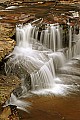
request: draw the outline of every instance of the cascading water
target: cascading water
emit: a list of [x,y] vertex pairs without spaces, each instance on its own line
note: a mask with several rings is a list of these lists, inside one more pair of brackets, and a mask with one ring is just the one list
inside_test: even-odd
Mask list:
[[80,34],[76,34],[78,35],[74,34],[74,40],[73,38],[74,46],[73,45],[74,56],[75,56],[80,54]]
[[28,102],[22,101],[17,99],[15,95],[12,93],[10,99],[6,101],[5,105],[3,107],[9,106],[10,105],[17,106],[18,109],[28,112],[26,108],[26,107],[30,107],[30,103]]
[[54,79],[55,75],[53,63],[52,59],[50,60],[48,61],[50,62],[48,62],[42,66],[38,72],[36,73],[32,73],[31,76],[32,85],[32,89],[34,90],[38,89],[37,90],[41,89],[45,88],[44,89],[53,87],[54,83]]
[[[18,26],[16,26],[16,33],[17,47],[16,45],[13,51],[8,57],[9,58],[6,64],[5,63],[5,68],[6,74],[11,73],[18,75],[18,76],[22,81],[22,89],[25,89],[22,91],[26,92],[29,90],[33,90],[33,91],[37,90],[39,91],[44,89],[48,91],[49,90],[54,93],[54,91],[58,93],[58,92],[62,92],[63,90],[62,88],[66,88],[66,86],[64,87],[62,87],[62,84],[56,84],[57,80],[59,83],[61,82],[58,77],[57,79],[55,73],[59,68],[63,66],[66,60],[64,56],[63,52],[58,52],[63,48],[62,43],[63,42],[61,38],[60,28],[59,25],[53,25],[47,26],[47,28],[46,29],[41,31],[40,36],[41,37],[38,37],[39,33],[38,32],[39,29],[38,29],[30,24],[23,26],[22,25]],[[71,28],[70,30],[70,37],[69,46],[69,50],[72,49]],[[30,75],[31,79],[31,81],[30,82],[27,78],[28,73]],[[40,39],[37,39],[38,38]],[[79,44],[79,41],[78,42]]]
[[[6,73],[10,73],[9,72],[16,74],[18,72],[16,71],[21,69],[25,71],[24,73],[21,72],[20,80],[21,79],[25,81],[26,72],[28,72],[30,74],[31,78],[31,86],[32,90],[49,89],[54,87],[55,86],[55,82],[54,82],[56,78],[55,71],[57,69],[62,66],[63,66],[64,62],[64,56],[62,52],[52,52],[56,50],[56,35],[55,37],[56,26],[51,26],[50,31],[45,30],[44,33],[44,38],[42,32],[41,35],[40,42],[36,41],[34,38],[35,30],[34,26],[33,28],[30,24],[25,26],[16,27],[16,34],[17,46],[15,47],[13,52],[8,56],[9,58],[8,62],[6,64],[6,70],[5,68]],[[40,43],[41,42],[48,44],[50,41],[51,43],[49,45],[54,48],[53,49],[53,51],[45,47],[47,46],[45,44],[44,46]],[[17,65],[19,69],[16,70],[15,69]],[[59,35],[59,30],[57,30],[57,34]],[[50,39],[48,39],[48,35],[50,34]],[[60,44],[60,40],[59,38],[59,42]],[[51,45],[53,42],[53,45],[51,46]],[[24,86],[26,86],[25,83]],[[58,46],[60,47],[59,44]],[[8,69],[9,68],[11,69]]]
[[58,24],[57,26],[51,25],[47,25],[47,29],[45,30],[43,30],[41,31],[40,42],[41,43],[46,47],[53,50],[55,52],[57,50],[62,48],[61,34],[60,28]]
[[54,53],[56,50],[56,28],[53,26],[51,26],[51,32],[50,41],[51,45],[50,43],[50,49],[53,49]]
[[[20,26],[20,28],[16,27],[16,35],[17,45],[20,47],[22,47],[27,48],[25,47],[29,48],[28,47],[30,48],[31,43],[30,45],[31,41],[31,38],[30,40],[31,36],[30,37],[31,33],[31,32],[33,28],[30,23],[29,25],[27,25],[24,27]],[[25,43],[26,43],[26,44],[25,45]]]
[[69,43],[68,48],[66,51],[66,57],[69,61],[72,57],[74,57],[80,54],[80,46],[79,48],[80,44],[80,35],[79,31],[80,31],[79,29],[77,35],[75,31],[75,25],[74,28],[72,26],[68,26],[68,30],[69,34],[68,37],[69,35],[69,41],[68,45]]
[[[62,48],[62,42],[61,39],[62,41],[61,34],[62,30],[59,26],[58,24],[56,31],[57,33],[57,48],[58,50]],[[61,31],[61,32],[60,33],[60,31]]]

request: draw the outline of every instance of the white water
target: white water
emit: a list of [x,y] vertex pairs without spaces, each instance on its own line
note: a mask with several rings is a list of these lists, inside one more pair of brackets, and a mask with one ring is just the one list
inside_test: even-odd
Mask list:
[[18,27],[16,27],[16,38],[17,44],[19,47],[28,48],[29,47],[30,49],[31,45],[30,47],[31,44],[29,43],[33,42],[31,40],[31,33],[33,28],[30,23],[29,25],[27,25],[24,27],[20,26],[20,28]]
[[6,101],[5,105],[2,107],[5,107],[11,105],[16,106],[18,109],[28,112],[26,108],[26,107],[30,107],[31,104],[28,102],[23,101],[16,98],[16,97],[12,92],[10,99]]
[[[74,56],[79,55],[80,53],[80,34],[76,35],[75,33],[74,37],[74,41],[75,43],[73,48],[74,52]],[[79,30],[79,32],[80,32],[80,31]]]
[[[39,43],[37,39],[37,38],[38,32],[36,36],[35,33],[35,29],[37,28],[32,27],[30,24],[25,26],[16,27],[16,34],[17,46],[15,47],[13,52],[9,55],[10,57],[9,62],[8,60],[7,64],[10,68],[10,70],[13,66],[11,66],[11,63],[14,63],[14,66],[17,64],[21,64],[31,76],[31,87],[33,91],[37,90],[38,91],[46,91],[48,92],[53,91],[53,93],[58,94],[56,93],[61,93],[62,94],[65,88],[65,92],[68,87],[68,86],[63,85],[59,83],[59,84],[55,82],[56,80],[56,74],[55,72],[56,70],[64,65],[66,60],[65,59],[64,54],[61,52],[56,52],[55,53],[56,49],[60,49],[62,46],[60,42],[62,42],[60,38],[59,27],[59,25],[56,30],[56,26],[51,26],[50,30],[50,32],[48,28],[47,30],[41,32],[40,41]],[[59,42],[60,43],[56,44],[56,39],[58,43]],[[53,51],[49,49],[48,48],[54,49],[53,50]],[[35,37],[36,39],[34,39],[34,35]],[[57,40],[56,38],[57,35]],[[8,72],[7,69],[6,71]],[[43,42],[43,46],[42,44]]]
[[61,31],[59,30],[61,30],[59,26],[60,25],[55,26],[51,25],[52,26],[47,26],[49,27],[45,30],[42,30],[40,37],[40,43],[41,43],[46,47],[53,50],[55,52],[57,50],[62,48],[61,34]]
[[55,53],[56,49],[56,28],[53,26],[51,26],[51,32],[50,43],[51,41],[50,49],[52,49]]
[[4,9],[7,9],[5,10],[11,9],[15,9],[19,7],[17,6],[10,6]]
[[62,48],[62,41],[61,34],[62,30],[59,26],[58,24],[56,31],[57,33],[57,48],[58,50]]

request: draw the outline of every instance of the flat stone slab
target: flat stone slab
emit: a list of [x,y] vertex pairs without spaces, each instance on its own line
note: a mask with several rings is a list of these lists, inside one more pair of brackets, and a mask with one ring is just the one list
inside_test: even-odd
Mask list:
[[0,0],[0,3],[3,3],[7,1],[11,1],[9,0]]

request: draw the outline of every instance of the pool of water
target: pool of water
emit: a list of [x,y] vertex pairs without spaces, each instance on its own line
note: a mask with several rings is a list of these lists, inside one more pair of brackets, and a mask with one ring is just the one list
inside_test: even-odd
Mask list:
[[[33,93],[30,97],[24,98],[22,98],[26,101],[28,101],[32,103],[33,104],[29,107],[31,108],[27,108],[29,112],[29,113],[24,112],[19,110],[19,114],[20,120],[28,120],[26,119],[31,120],[80,120],[80,75],[74,74],[72,76],[72,71],[75,71],[73,70],[75,69],[76,72],[74,73],[77,73],[77,68],[79,68],[79,60],[72,60],[72,61],[66,64],[67,68],[72,67],[75,68],[70,71],[70,68],[68,73],[68,71],[68,69],[66,70],[66,67],[64,67],[65,71],[67,72],[62,74],[62,72],[61,73],[59,71],[58,76],[64,85],[72,85],[72,89],[69,88],[68,91],[66,91],[67,94],[66,95],[56,94],[47,94],[43,95],[37,94],[38,95],[34,94]],[[62,68],[61,70],[62,71]]]

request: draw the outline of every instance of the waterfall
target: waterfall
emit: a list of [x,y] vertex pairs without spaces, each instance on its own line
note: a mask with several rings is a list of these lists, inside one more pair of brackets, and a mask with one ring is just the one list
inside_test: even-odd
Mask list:
[[80,34],[76,34],[78,35],[74,34],[74,39],[73,40],[74,44],[73,48],[74,52],[74,56],[79,55],[80,53]]
[[29,25],[21,26],[20,27],[20,28],[16,26],[16,37],[17,45],[20,47],[28,48],[29,47],[30,49],[31,45],[31,41],[32,43],[31,38],[31,34],[33,27],[32,28],[31,24],[27,24]]
[[64,66],[64,65],[66,61],[64,54],[61,52],[55,52],[47,55],[50,57],[48,58],[52,58],[54,63],[55,69],[56,70],[61,67]]
[[72,26],[68,26],[69,37],[69,41],[68,45],[69,43],[68,48],[66,51],[66,56],[69,61],[72,57],[75,57],[80,54],[80,46],[79,48],[80,44],[80,38],[79,27],[78,29],[78,33],[75,32],[75,27],[74,25],[74,30],[73,32],[73,27]]
[[51,43],[51,48],[55,53],[56,49],[56,28],[53,26],[51,26],[51,35],[50,39]]
[[[37,36],[35,30],[36,32],[36,27],[31,26],[31,24],[28,24],[28,25],[16,27],[16,36],[17,44],[14,49],[12,53],[8,56],[9,58],[6,64],[6,65],[5,69],[6,73],[10,73],[17,74],[20,78],[22,80],[26,83],[24,85],[23,83],[22,85],[27,86],[29,85],[25,85],[29,83],[25,82],[26,80],[26,73],[28,72],[30,74],[31,78],[31,86],[30,88],[33,90],[47,89],[53,88],[55,84],[54,79],[56,78],[56,74],[55,72],[59,67],[63,66],[65,59],[64,61],[64,56],[62,52],[53,52],[54,51],[56,51],[56,35],[58,35],[57,39],[59,42],[58,48],[60,48],[60,40],[59,35],[60,37],[59,28],[60,27],[57,27],[57,31],[55,26],[49,26],[51,27],[47,29],[42,31],[41,34],[40,39],[40,43],[38,39],[37,41]],[[50,49],[53,49],[53,51],[52,50]],[[24,86],[23,89],[25,88]]]
[[31,75],[32,89],[34,90],[39,89],[37,90],[47,88],[52,88],[54,84],[54,79],[55,75],[54,68],[53,60],[52,59],[50,60],[45,64],[41,67],[39,71],[36,72],[38,73],[32,73]]
[[[47,28],[45,31],[44,29],[44,33],[43,44],[45,46],[48,48],[50,48],[49,43],[49,32]],[[41,38],[41,37],[40,36],[40,38]]]
[[[61,29],[59,25],[50,25],[46,27],[47,28],[42,30],[30,24],[29,24],[24,26],[22,25],[16,26],[16,41],[17,43],[12,53],[11,52],[9,56],[5,57],[9,59],[8,60],[5,64],[5,70],[6,74],[10,74],[17,75],[21,80],[21,94],[19,94],[19,96],[20,96],[24,95],[30,91],[30,92],[35,93],[39,91],[42,94],[48,93],[57,94],[65,94],[67,88],[69,88],[67,84],[66,86],[60,79],[61,78],[57,78],[57,74],[56,74],[59,70],[59,68],[63,67],[66,61],[64,54],[65,52],[62,47],[62,42],[63,42],[61,38],[62,38],[61,33],[63,31],[60,31]],[[74,49],[75,54],[78,53],[79,53],[79,46],[80,42],[78,41],[76,42],[78,43],[73,46],[75,48],[77,47],[77,51],[76,49]],[[71,36],[70,37],[69,46],[70,49],[72,46],[72,41]],[[70,34],[71,35],[71,31],[70,29]],[[68,50],[69,53],[69,48]],[[17,95],[18,96],[18,92]],[[40,30],[42,31],[39,31]]]
[[[57,48],[58,50],[62,48],[62,41],[61,36],[62,28],[61,30],[59,24],[56,29],[57,35]],[[60,33],[60,31],[61,31],[61,32]]]
[[69,31],[69,59],[73,58],[72,57],[72,48],[71,50],[72,46],[72,26],[70,26]]
[[55,52],[57,50],[62,48],[61,34],[61,31],[59,30],[61,30],[59,25],[53,26],[55,25],[51,25],[46,27],[48,28],[46,30],[42,30],[41,32],[40,39],[40,43],[41,43],[46,47],[53,50]]

